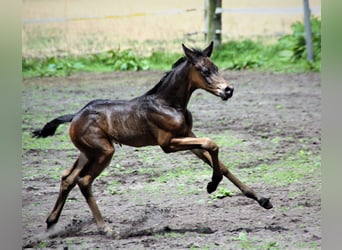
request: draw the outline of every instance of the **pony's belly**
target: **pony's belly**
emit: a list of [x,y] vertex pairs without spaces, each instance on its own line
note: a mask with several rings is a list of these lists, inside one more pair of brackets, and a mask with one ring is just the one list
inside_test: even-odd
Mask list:
[[125,145],[135,147],[140,147],[157,145],[157,142],[151,135],[143,134],[138,133],[140,134],[128,135],[130,134],[123,136],[122,135],[114,136],[112,139],[113,143],[115,143],[121,145]]

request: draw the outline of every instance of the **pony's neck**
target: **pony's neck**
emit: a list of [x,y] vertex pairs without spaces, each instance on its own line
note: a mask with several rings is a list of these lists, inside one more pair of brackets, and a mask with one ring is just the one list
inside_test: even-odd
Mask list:
[[162,84],[156,93],[156,98],[164,101],[168,105],[175,108],[185,110],[187,106],[190,99],[192,93],[195,89],[191,87],[190,74],[191,67],[190,63],[185,61],[179,65],[170,72],[168,74],[165,78]]

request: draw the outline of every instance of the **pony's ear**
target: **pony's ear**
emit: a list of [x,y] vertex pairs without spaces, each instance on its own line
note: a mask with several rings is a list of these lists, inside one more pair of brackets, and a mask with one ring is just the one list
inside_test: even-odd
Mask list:
[[187,48],[183,43],[182,46],[182,47],[185,55],[188,61],[189,61],[193,64],[195,64],[197,61],[197,57],[195,53],[191,50]]
[[207,48],[203,50],[203,54],[208,57],[210,57],[213,51],[214,46],[214,42],[212,40],[211,42]]

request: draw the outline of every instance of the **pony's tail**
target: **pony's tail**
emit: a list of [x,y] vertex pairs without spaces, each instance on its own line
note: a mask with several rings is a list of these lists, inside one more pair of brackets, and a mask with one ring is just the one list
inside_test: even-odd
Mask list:
[[54,135],[56,130],[59,125],[64,123],[71,122],[75,114],[67,114],[69,115],[64,115],[56,118],[45,124],[45,126],[41,129],[37,129],[32,132],[32,137],[39,138],[43,138]]

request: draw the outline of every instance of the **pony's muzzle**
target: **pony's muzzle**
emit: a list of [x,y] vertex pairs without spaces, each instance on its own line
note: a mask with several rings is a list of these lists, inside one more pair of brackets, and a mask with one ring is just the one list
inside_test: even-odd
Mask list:
[[224,89],[223,94],[224,95],[221,95],[222,100],[226,101],[227,100],[233,96],[234,88],[230,86],[228,86]]
[[228,98],[232,97],[234,90],[234,88],[229,86],[225,88],[225,93],[228,97]]

